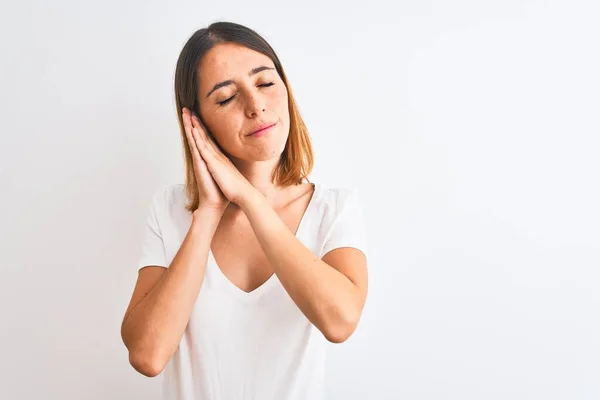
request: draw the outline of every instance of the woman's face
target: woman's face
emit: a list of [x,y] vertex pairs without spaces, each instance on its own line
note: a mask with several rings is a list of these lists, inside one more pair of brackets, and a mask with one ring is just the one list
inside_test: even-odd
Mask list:
[[[279,157],[283,151],[288,137],[290,124],[287,89],[276,71],[273,63],[269,57],[240,45],[229,43],[215,45],[201,60],[198,71],[199,75],[198,101],[200,105],[200,115],[207,128],[212,134],[227,156],[233,159],[252,161],[262,161]],[[252,134],[263,126],[272,126],[268,129]]]

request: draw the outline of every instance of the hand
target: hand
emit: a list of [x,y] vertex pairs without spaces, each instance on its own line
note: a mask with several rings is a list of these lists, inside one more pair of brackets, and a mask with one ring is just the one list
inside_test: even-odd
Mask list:
[[224,155],[219,146],[207,133],[196,114],[191,116],[193,127],[192,132],[194,141],[197,149],[211,176],[227,200],[238,205],[253,194],[254,187],[248,181],[239,171],[227,156]]
[[[187,108],[183,108],[182,113],[182,118],[188,144],[192,155],[193,163],[194,173],[199,194],[199,207],[206,207],[223,212],[229,203],[229,201],[219,188],[209,171],[207,166],[200,153],[196,145],[193,132],[194,126],[191,118],[192,114]],[[205,132],[201,124],[198,124],[196,129]]]

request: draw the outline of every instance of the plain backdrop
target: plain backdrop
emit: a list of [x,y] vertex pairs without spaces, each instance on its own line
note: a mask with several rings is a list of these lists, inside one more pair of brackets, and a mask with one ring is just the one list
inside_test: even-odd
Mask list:
[[134,287],[146,208],[154,191],[166,183],[183,182],[182,146],[177,124],[173,90],[174,65],[184,43],[194,31],[219,19],[240,22],[262,33],[279,54],[312,137],[317,160],[311,180],[361,190],[370,242],[370,292],[361,325],[346,344],[332,345],[327,367],[327,399],[487,400],[514,399],[577,400],[600,399],[600,155],[599,3],[574,1],[370,1],[366,2],[126,1],[61,1],[3,2],[1,14],[0,223],[0,399],[159,399],[161,377],[146,378],[133,370],[120,337],[120,323]]

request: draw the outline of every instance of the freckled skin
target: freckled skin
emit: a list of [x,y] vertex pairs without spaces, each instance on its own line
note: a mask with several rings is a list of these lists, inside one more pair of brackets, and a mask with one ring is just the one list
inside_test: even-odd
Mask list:
[[[275,164],[284,150],[288,138],[290,123],[287,89],[275,69],[262,71],[251,76],[247,76],[253,68],[264,66],[274,68],[274,64],[267,56],[237,44],[229,43],[215,45],[201,60],[198,71],[200,115],[207,129],[213,136],[224,152],[237,167],[253,162],[270,160]],[[266,135],[260,138],[244,136],[255,130],[260,123],[277,123]],[[233,80],[234,84],[219,88],[206,99],[206,94],[213,89],[214,85],[227,80]],[[222,106],[217,103],[236,95],[233,99]],[[273,82],[274,86],[259,86]]]

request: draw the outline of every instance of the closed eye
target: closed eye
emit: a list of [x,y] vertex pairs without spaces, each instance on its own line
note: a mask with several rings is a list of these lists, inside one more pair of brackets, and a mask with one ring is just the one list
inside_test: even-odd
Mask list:
[[[223,106],[230,102],[237,94],[235,94],[229,98],[222,101],[216,102],[221,106]],[[274,82],[268,82],[268,83],[257,85],[260,87],[269,87],[274,85]]]
[[234,95],[229,98],[225,100],[217,102],[220,106],[223,106],[230,102],[236,95]]

